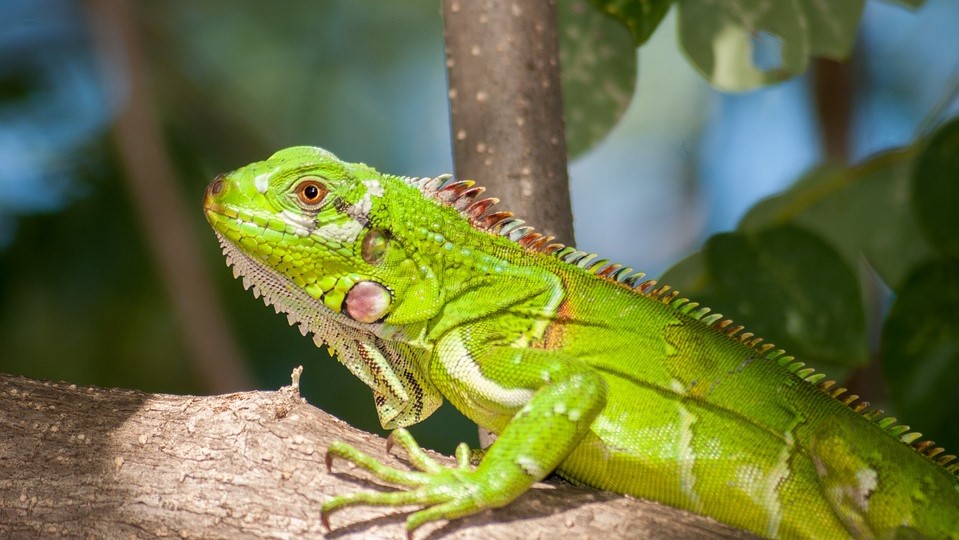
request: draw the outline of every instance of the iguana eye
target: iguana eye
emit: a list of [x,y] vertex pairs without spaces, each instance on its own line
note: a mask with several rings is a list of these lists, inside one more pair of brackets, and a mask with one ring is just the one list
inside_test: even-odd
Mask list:
[[314,179],[305,179],[296,188],[296,194],[298,199],[301,204],[307,207],[317,207],[323,200],[328,192],[324,185]]

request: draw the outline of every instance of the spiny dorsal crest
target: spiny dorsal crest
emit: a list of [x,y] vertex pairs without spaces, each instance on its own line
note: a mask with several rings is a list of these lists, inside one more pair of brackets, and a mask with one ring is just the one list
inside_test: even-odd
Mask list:
[[460,212],[475,228],[509,238],[530,252],[546,254],[605,279],[625,286],[648,298],[662,303],[723,333],[759,354],[761,358],[776,362],[795,375],[853,410],[950,472],[959,476],[959,456],[947,454],[931,440],[921,440],[922,434],[910,431],[909,425],[897,425],[897,418],[883,416],[884,410],[870,408],[869,401],[860,401],[860,395],[846,395],[847,388],[834,388],[836,380],[824,380],[826,375],[806,366],[771,343],[763,343],[763,338],[757,337],[721,314],[688,299],[679,297],[679,292],[666,285],[657,286],[657,280],[645,279],[645,274],[605,259],[597,259],[597,255],[553,242],[554,237],[541,234],[508,211],[491,211],[500,200],[494,197],[478,198],[486,190],[471,180],[452,180],[452,175],[447,174],[429,178],[403,178],[407,183],[416,187],[425,195]]

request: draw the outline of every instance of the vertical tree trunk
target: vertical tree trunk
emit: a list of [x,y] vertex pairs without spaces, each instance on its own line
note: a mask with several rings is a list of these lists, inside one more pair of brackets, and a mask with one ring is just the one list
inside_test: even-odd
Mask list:
[[[543,233],[569,245],[574,244],[563,117],[557,30],[556,0],[443,0],[443,13],[455,177],[474,179],[505,203],[504,207]],[[483,448],[492,444],[493,435],[480,427],[480,440]]]
[[573,244],[573,234],[562,110],[555,0],[443,0],[443,8],[455,172],[458,178],[472,178],[504,201],[504,207],[546,234],[556,236],[559,241]]

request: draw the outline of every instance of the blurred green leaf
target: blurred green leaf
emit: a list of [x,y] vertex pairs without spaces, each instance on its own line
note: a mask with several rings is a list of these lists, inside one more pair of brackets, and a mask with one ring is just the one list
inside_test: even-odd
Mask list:
[[714,86],[726,91],[743,91],[783,80],[801,73],[806,69],[810,56],[815,54],[840,59],[850,52],[864,0],[853,0],[846,2],[817,2],[813,0],[770,2],[763,0],[732,0],[721,2],[698,0],[679,0],[679,30],[682,47],[694,65]]
[[885,0],[889,3],[906,5],[904,6],[915,9],[920,7],[925,4],[925,0]]
[[562,87],[566,130],[567,150],[571,157],[584,152],[606,136],[617,123],[628,106],[634,92],[637,69],[637,56],[630,34],[624,26],[615,20],[596,11],[584,0],[561,0],[558,5],[559,37]]
[[797,227],[786,225],[751,234],[735,233],[719,235],[708,242],[704,249],[708,271],[714,280],[717,304],[732,307],[740,321],[760,336],[774,336],[779,345],[806,359],[819,359],[841,365],[852,365],[865,361],[865,321],[856,274],[834,249],[817,236]]
[[959,119],[955,119],[941,128],[934,134],[926,147],[917,160],[911,186],[914,206],[918,220],[927,238],[944,253],[954,258],[959,258]]
[[[680,42],[693,64],[714,86],[726,91],[744,91],[784,80],[805,71],[810,55],[840,60],[848,57],[855,41],[857,27],[865,4],[865,0],[850,0],[839,2],[824,2],[816,0],[797,0],[774,2],[759,0],[731,0],[723,2],[709,0],[588,0],[596,9],[622,22],[629,29],[636,47],[647,42],[668,12],[674,1],[680,5]],[[923,5],[925,0],[886,0],[914,9]]]
[[955,419],[955,412],[959,407],[959,394],[955,391],[959,378],[959,262],[944,260],[923,265],[910,275],[891,309],[882,331],[883,367],[898,413],[914,422],[921,420],[921,425],[912,424],[914,429],[934,434],[938,443],[948,448],[959,448],[959,423]]
[[915,151],[910,149],[882,154],[858,166],[850,168],[822,167],[814,170],[797,181],[789,190],[760,202],[747,212],[739,224],[740,231],[755,232],[776,224],[794,223],[817,233],[832,244],[844,257],[848,265],[855,267],[860,257],[864,255],[880,276],[891,287],[896,290],[911,268],[932,256],[932,250],[921,234],[910,204],[909,189]]
[[807,22],[811,55],[838,60],[844,59],[850,54],[855,40],[857,27],[865,4],[864,0],[822,2],[806,0],[801,0],[798,4]]
[[712,285],[712,279],[706,267],[705,257],[702,251],[697,251],[678,262],[666,271],[658,281],[676,288],[681,292],[681,296],[691,298],[700,301],[709,292]]
[[864,363],[865,357],[865,320],[857,277],[854,271],[832,247],[813,233],[791,225],[782,225],[752,233],[723,233],[710,238],[700,255],[689,258],[663,276],[663,281],[677,288],[687,296],[724,314],[754,333],[769,340],[806,361],[819,361],[848,366]]
[[673,0],[589,0],[597,9],[621,21],[629,30],[632,35],[635,45],[639,46],[645,43],[653,33],[668,12]]

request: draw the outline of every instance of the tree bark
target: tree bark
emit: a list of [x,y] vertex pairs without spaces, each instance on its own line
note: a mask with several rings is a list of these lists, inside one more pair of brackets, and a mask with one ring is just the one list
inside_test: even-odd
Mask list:
[[[443,0],[444,31],[455,176],[475,180],[504,202],[502,210],[509,210],[542,233],[568,245],[574,245],[563,118],[556,8],[555,0]],[[486,449],[496,437],[490,432],[479,427],[481,446]]]
[[555,0],[444,0],[443,4],[452,138],[456,177],[474,179],[504,201],[504,207],[544,233],[566,244],[573,244],[572,212],[570,204],[559,67]]
[[[304,402],[294,385],[275,392],[249,392],[205,397],[164,395],[45,382],[0,373],[0,538],[68,537],[126,538],[316,538],[324,536],[317,509],[328,496],[364,489],[386,489],[364,473],[338,460],[329,474],[324,467],[325,450],[332,440],[343,440],[380,459],[406,466],[405,456],[387,456],[383,438],[357,430]],[[541,484],[506,507],[447,523],[426,526],[416,536],[488,539],[525,537],[680,538],[745,538],[749,536],[711,520],[652,503],[551,481]],[[356,507],[332,515],[333,538],[401,538],[408,510]],[[451,458],[437,457],[449,465]]]

